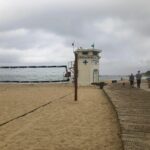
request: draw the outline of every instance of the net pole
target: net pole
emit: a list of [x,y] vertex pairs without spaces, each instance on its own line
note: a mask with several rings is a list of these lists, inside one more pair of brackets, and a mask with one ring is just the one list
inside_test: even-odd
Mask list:
[[75,55],[75,60],[74,73],[74,90],[75,88],[74,100],[77,101],[78,97],[78,56],[76,52],[74,53]]

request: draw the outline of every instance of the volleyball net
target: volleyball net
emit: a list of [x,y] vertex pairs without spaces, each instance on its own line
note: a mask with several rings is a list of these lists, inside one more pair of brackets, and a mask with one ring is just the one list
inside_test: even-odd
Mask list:
[[10,82],[23,83],[30,83],[47,82],[68,82],[69,80],[69,73],[66,65],[61,65],[59,66],[0,66],[0,82],[4,82],[6,83]]

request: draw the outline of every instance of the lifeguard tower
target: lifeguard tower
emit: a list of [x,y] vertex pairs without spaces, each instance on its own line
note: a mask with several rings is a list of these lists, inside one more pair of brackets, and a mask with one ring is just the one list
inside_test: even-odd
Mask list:
[[81,47],[74,52],[77,53],[78,61],[78,84],[81,85],[85,86],[87,85],[91,85],[91,83],[94,83],[99,82],[99,60],[100,58],[99,53],[101,53],[101,50],[95,49],[94,48],[88,49],[84,49]]

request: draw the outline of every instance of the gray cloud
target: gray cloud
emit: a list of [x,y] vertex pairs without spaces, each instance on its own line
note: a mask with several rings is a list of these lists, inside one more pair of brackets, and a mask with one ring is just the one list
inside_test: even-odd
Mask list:
[[[40,1],[32,0],[29,2],[24,0],[20,1],[16,0],[12,1],[9,0],[0,2],[0,47],[1,51],[0,56],[0,65],[4,64],[23,63],[33,64],[40,63],[65,63],[73,59],[71,44],[75,39],[76,47],[90,47],[94,41],[96,48],[102,49],[101,72],[103,74],[112,74],[129,73],[133,70],[141,69],[142,70],[150,69],[149,65],[150,55],[149,46],[150,48],[150,33],[149,29],[150,23],[150,13],[149,6],[150,2],[146,0],[142,1],[130,0],[88,0],[84,1],[74,0],[69,1],[67,0],[57,0],[53,1],[49,0]],[[8,54],[13,52],[11,56]]]

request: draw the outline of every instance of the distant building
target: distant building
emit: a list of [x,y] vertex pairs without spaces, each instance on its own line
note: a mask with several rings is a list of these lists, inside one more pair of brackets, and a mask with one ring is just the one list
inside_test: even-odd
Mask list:
[[78,55],[78,84],[81,85],[91,85],[91,83],[99,82],[99,60],[100,58],[99,53],[102,51],[97,49],[91,48],[93,49],[86,49],[80,48],[75,51]]

